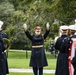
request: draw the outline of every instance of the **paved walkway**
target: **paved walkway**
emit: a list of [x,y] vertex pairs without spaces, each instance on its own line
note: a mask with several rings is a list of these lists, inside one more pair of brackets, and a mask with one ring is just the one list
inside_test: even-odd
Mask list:
[[[12,72],[22,72],[25,73],[23,72],[29,73],[33,73],[32,69],[20,69],[10,68],[9,71]],[[55,70],[43,70],[44,73],[55,73]]]

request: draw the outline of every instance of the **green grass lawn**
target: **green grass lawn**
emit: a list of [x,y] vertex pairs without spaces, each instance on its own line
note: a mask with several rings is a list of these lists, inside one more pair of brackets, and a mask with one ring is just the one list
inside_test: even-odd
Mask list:
[[[29,62],[30,62],[30,59],[29,58],[30,58],[30,55],[32,53],[28,52],[28,59],[26,59],[26,52],[23,52],[23,51],[9,51],[9,53],[8,53],[8,64],[9,64],[9,68],[31,68],[31,67],[29,67]],[[52,56],[51,54],[47,54],[47,58],[48,58],[47,60],[48,60],[48,66],[47,67],[45,67],[45,69],[55,69],[55,66],[56,66],[56,59],[54,58],[54,56]],[[53,58],[54,58],[54,59]]]
[[[7,74],[10,75],[33,75],[33,73],[9,73],[11,74]],[[55,75],[53,74],[43,74],[46,75]]]
[[[29,66],[29,59],[8,59],[9,68],[32,68],[30,67]],[[49,69],[55,69],[56,61],[55,59],[48,59],[48,66],[44,68]]]
[[[11,59],[13,58],[16,59],[14,58],[19,59],[23,58],[21,59],[26,58],[26,51],[18,50],[9,50],[8,54],[8,58],[12,58]],[[46,54],[48,60],[49,59],[55,59],[55,56],[50,54]],[[31,52],[28,52],[27,50],[27,54],[28,58],[30,58]]]

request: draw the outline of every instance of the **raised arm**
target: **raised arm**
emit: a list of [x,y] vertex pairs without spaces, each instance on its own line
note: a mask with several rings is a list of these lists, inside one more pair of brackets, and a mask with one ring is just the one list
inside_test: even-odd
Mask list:
[[31,35],[27,29],[27,25],[25,24],[23,25],[26,36],[31,40],[32,40],[32,36]]
[[28,30],[26,31],[25,32],[26,36],[31,40],[32,40],[32,37]]
[[46,30],[46,32],[45,32],[43,37],[44,37],[45,40],[48,35],[50,31],[51,30]]
[[43,37],[44,37],[45,40],[48,35],[50,31],[49,26],[50,26],[48,22],[46,25],[46,32],[45,32]]

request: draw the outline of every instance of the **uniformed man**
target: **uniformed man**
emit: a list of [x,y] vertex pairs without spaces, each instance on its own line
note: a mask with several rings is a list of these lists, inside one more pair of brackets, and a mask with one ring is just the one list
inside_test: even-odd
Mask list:
[[58,55],[56,68],[55,75],[69,75],[68,64],[68,55],[67,50],[66,52],[64,47],[62,51],[61,46],[63,43],[65,38],[66,40],[68,33],[68,26],[64,25],[65,26],[61,26],[60,29],[61,33],[61,37],[58,38],[55,44],[55,49],[59,51],[59,54]]
[[[71,63],[72,63],[72,59],[74,55],[74,50],[75,52],[74,47],[73,43],[74,45],[74,43],[72,39],[73,34],[74,36],[75,30],[75,25],[69,25],[69,33],[70,37],[68,37],[65,43],[64,44],[67,42],[69,44],[64,45],[67,47],[68,53],[68,63],[69,71],[69,75],[72,74],[73,75],[73,67]],[[69,41],[68,38],[70,38],[70,39]]]
[[[34,35],[30,35],[29,30],[28,32],[27,25],[25,24],[23,25],[25,32],[26,36],[31,40],[32,44],[32,49],[31,52],[32,50],[30,62],[30,66],[34,68],[33,69],[34,75],[39,75],[43,75],[43,68],[44,66],[48,66],[47,60],[46,57],[45,52],[43,47],[44,41],[48,35],[49,33],[49,23],[47,23],[46,27],[46,31],[44,35],[41,35],[41,30],[43,29],[39,26],[37,26],[34,28],[35,34]],[[39,70],[39,74],[38,73]]]
[[1,22],[0,20],[0,75],[6,75],[6,64],[4,54],[4,52],[6,49],[4,42],[2,38],[2,34],[1,31],[2,29],[1,28],[3,24],[2,20]]
[[[3,52],[3,55],[5,63],[5,67],[4,70],[5,68],[5,73],[8,74],[9,74],[8,65],[7,61],[6,50]],[[8,40],[8,38],[7,34],[6,34],[2,32],[2,27],[3,23],[4,22],[0,21],[0,31],[2,36],[2,40],[3,38],[7,38]],[[6,44],[4,42],[5,47],[7,48]]]
[[[75,54],[72,60],[72,62],[74,69],[74,75],[76,75],[76,46],[75,48]],[[71,31],[72,34],[71,39],[76,39],[76,33],[75,35],[76,29],[76,19],[75,21],[75,25],[73,25],[73,29]],[[71,26],[70,28],[72,28]]]
[[[63,50],[67,52],[68,54],[68,62],[67,60],[68,63],[69,75],[71,75],[69,74],[73,75],[73,70],[71,62],[73,55],[74,52],[72,50],[73,45],[72,44],[72,39],[75,32],[75,25],[69,25],[68,30],[69,28],[69,32],[70,38],[69,36],[65,39],[64,40],[63,44],[61,46],[61,50]],[[73,49],[74,51],[74,48]]]

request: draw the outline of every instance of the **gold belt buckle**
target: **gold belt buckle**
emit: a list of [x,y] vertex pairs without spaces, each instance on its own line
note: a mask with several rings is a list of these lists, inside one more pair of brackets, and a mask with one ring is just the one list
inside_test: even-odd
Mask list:
[[40,48],[44,46],[42,45],[38,45],[40,46],[32,46],[32,48]]

